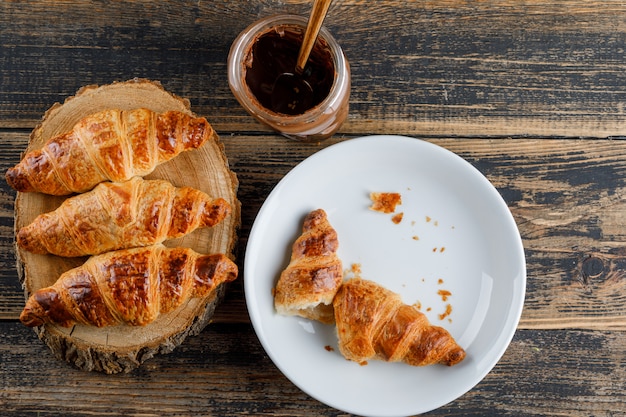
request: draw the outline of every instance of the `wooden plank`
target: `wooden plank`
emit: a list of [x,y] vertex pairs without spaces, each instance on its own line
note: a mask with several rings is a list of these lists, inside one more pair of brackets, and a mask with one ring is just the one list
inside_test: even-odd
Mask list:
[[[469,4],[455,0],[439,2],[394,1],[379,2],[337,1],[332,6],[326,24],[343,47],[351,63],[353,79],[350,117],[341,132],[352,135],[380,132],[440,136],[509,136],[626,137],[626,73],[623,60],[626,41],[626,6],[617,1],[599,2],[571,0],[531,3],[485,1]],[[211,118],[219,132],[248,132],[267,131],[241,109],[227,87],[226,58],[233,39],[246,26],[261,16],[282,12],[306,14],[310,2],[151,2],[130,1],[99,6],[83,0],[71,2],[0,2],[0,27],[10,27],[1,40],[3,82],[0,88],[0,128],[30,128],[50,105],[73,94],[83,85],[107,83],[141,77],[160,80],[170,91],[190,99],[194,110]]]
[[[626,260],[626,234],[622,225],[626,223],[626,151],[621,141],[563,140],[538,140],[430,139],[435,143],[456,153],[474,165],[495,185],[509,206],[519,227],[527,257],[528,280],[526,301],[520,328],[577,328],[626,329],[626,282],[623,278],[623,267]],[[289,152],[301,159],[319,149],[297,144],[278,146],[282,141],[268,138],[266,151],[260,153],[252,145],[253,138],[241,136],[225,142],[227,154],[240,178],[240,197],[253,205],[242,209],[243,226],[242,235],[247,235],[265,195],[290,168],[281,163]],[[555,161],[546,166],[545,160]]]
[[14,201],[16,192],[8,186],[4,180],[4,174],[8,168],[19,161],[21,150],[25,149],[28,138],[28,132],[2,131],[0,135],[0,171],[2,175],[0,182],[0,319],[16,319],[24,306],[24,293],[17,277],[16,260],[14,246]]
[[[85,415],[102,416],[114,414],[153,416],[194,415],[232,415],[236,414],[305,416],[318,415],[336,416],[345,415],[318,402],[302,392],[283,376],[266,355],[249,325],[211,325],[198,336],[192,337],[171,354],[157,356],[130,374],[107,375],[76,370],[55,359],[32,331],[18,324],[0,322],[0,331],[7,340],[0,347],[0,373],[3,381],[0,399],[4,412],[20,415]],[[506,353],[490,374],[472,390],[457,400],[429,414],[435,416],[523,415],[603,416],[620,415],[626,407],[625,385],[626,373],[624,351],[626,332],[553,331],[545,332],[525,330],[518,332]]]
[[473,142],[470,153],[461,141],[449,140],[437,142],[466,158],[487,176],[504,197],[514,216],[523,239],[527,257],[528,279],[526,300],[520,328],[577,328],[626,329],[626,282],[623,270],[626,252],[626,235],[623,226],[626,222],[626,154],[621,142],[579,140],[563,141],[559,140],[545,141],[512,140]]
[[[435,143],[460,155],[481,171],[497,188],[511,209],[520,230],[527,256],[528,281],[525,307],[519,327],[533,329],[575,328],[588,329],[626,329],[626,283],[623,270],[626,263],[626,233],[623,227],[626,221],[626,149],[621,141],[599,140],[546,140],[430,139]],[[248,322],[243,293],[243,258],[248,235],[257,213],[266,197],[282,177],[297,163],[320,149],[348,138],[339,136],[319,145],[295,143],[274,135],[263,136],[263,150],[258,150],[259,136],[234,135],[222,137],[231,167],[237,174],[240,182],[239,197],[243,203],[238,255],[242,278],[235,283],[225,302],[218,310],[215,320],[219,322]],[[16,319],[23,306],[23,296],[15,275],[5,273],[0,279],[0,285],[5,289],[0,295],[0,318]],[[0,206],[4,207],[0,219],[5,228],[1,242],[4,246],[0,261],[9,271],[14,262],[10,232],[12,228],[12,191],[2,184],[0,196]],[[2,160],[5,165],[20,158],[14,146],[26,140],[23,132],[7,136],[12,145],[0,144],[0,149],[11,157]]]

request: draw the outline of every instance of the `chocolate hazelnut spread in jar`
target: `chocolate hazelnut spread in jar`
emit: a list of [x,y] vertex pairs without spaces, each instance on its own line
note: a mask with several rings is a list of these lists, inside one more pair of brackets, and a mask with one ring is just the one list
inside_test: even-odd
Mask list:
[[238,101],[253,117],[285,136],[299,141],[318,142],[332,136],[344,122],[348,115],[350,88],[350,70],[348,62],[343,52],[328,30],[322,26],[301,78],[311,87],[306,92],[296,86],[287,91],[276,82],[281,74],[294,73],[298,54],[307,23],[307,18],[290,15],[269,16],[252,24],[239,35],[232,44],[228,60],[228,77],[231,90]]

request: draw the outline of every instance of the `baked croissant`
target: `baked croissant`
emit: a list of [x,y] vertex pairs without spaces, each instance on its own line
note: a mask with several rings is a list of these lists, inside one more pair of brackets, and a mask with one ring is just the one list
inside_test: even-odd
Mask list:
[[204,297],[223,283],[236,279],[238,271],[236,265],[224,254],[201,255],[188,248],[166,248],[160,244],[152,247],[130,249],[110,252],[89,258],[83,265],[65,272],[54,285],[40,289],[30,296],[20,317],[23,324],[30,327],[39,326],[45,323],[56,323],[67,328],[76,323],[100,327],[121,324],[140,326],[153,322],[159,315],[172,311],[193,297]]
[[16,239],[18,246],[35,253],[42,254],[49,253],[69,257],[98,254],[112,250],[151,245],[168,239],[182,236],[200,227],[211,227],[222,221],[231,211],[230,204],[222,198],[214,199],[204,192],[188,187],[176,188],[170,182],[162,180],[144,180],[139,177],[135,177],[124,183],[101,183],[91,191],[68,198],[54,211],[42,214],[35,218],[33,222],[19,230]]
[[414,366],[421,366],[439,363],[451,366],[457,364],[465,358],[466,353],[446,330],[440,327],[431,325],[425,315],[412,306],[404,304],[399,295],[371,281],[360,279],[351,279],[343,284],[333,301],[340,351],[347,359],[360,363],[364,363],[371,359],[378,359],[393,362],[401,361]]
[[342,261],[337,257],[338,241],[337,234],[328,221],[325,211],[321,209],[317,209],[308,214],[304,219],[302,233],[293,244],[290,262],[280,276],[274,291],[274,301],[277,312],[284,315],[296,315],[330,324],[334,322],[334,317],[332,309],[332,301],[343,279]]
[[65,195],[89,190],[99,183],[108,180],[116,182],[123,182],[135,176],[144,176],[153,171],[157,165],[171,159],[183,151],[198,148],[214,135],[210,124],[203,118],[196,118],[180,112],[172,111],[160,114],[141,108],[128,111],[115,109],[107,110],[85,117],[76,124],[71,131],[51,138],[40,149],[28,152],[20,163],[6,171],[6,180],[11,187],[22,192],[38,192],[55,195]]

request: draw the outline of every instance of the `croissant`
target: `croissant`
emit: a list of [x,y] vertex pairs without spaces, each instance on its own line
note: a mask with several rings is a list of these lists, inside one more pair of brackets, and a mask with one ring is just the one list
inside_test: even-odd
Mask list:
[[343,283],[333,302],[340,350],[343,356],[350,360],[360,363],[365,363],[372,358],[393,362],[404,362],[415,367],[439,363],[451,366],[457,364],[465,358],[466,353],[446,330],[440,327],[431,325],[425,315],[412,306],[404,304],[399,295],[371,281],[360,279],[352,279]]
[[20,317],[23,324],[30,327],[39,326],[45,323],[56,323],[67,328],[76,323],[100,327],[121,324],[140,326],[150,323],[160,315],[174,310],[192,297],[204,297],[223,283],[235,280],[238,273],[237,266],[224,254],[201,255],[188,248],[167,248],[159,244],[151,247],[130,249],[110,252],[89,258],[85,264],[63,273],[54,285],[40,289],[30,296]]
[[91,191],[68,198],[54,211],[42,214],[35,218],[33,222],[19,230],[16,237],[17,245],[31,252],[41,254],[51,253],[56,255],[69,257],[98,254],[112,250],[149,245],[162,242],[167,239],[182,236],[200,227],[211,227],[222,221],[231,211],[230,204],[222,198],[214,199],[205,193],[189,187],[176,188],[166,180],[144,180],[139,177],[135,177],[124,183],[101,183]]
[[284,315],[296,315],[330,324],[334,322],[334,317],[332,309],[332,301],[343,279],[342,261],[337,257],[338,241],[337,234],[328,221],[326,213],[323,209],[317,209],[306,216],[303,223],[302,233],[293,244],[290,263],[281,273],[274,291],[274,302],[277,312]]
[[26,192],[38,192],[55,195],[65,195],[89,190],[99,183],[108,180],[119,182],[125,181],[135,176],[144,176],[153,171],[157,165],[171,159],[183,151],[197,148],[214,135],[212,127],[204,118],[196,118],[183,113],[174,111],[158,114],[147,109],[136,109],[128,111],[112,109],[90,115],[79,121],[71,131],[51,138],[39,149],[28,152],[19,164],[9,169],[5,175],[7,183],[17,191]]

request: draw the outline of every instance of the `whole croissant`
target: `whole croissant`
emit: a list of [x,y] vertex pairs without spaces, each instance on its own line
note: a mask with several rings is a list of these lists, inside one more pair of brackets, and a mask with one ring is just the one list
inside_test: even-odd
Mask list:
[[457,364],[465,358],[466,353],[446,330],[440,327],[431,325],[425,315],[412,306],[404,304],[399,295],[371,281],[360,279],[353,279],[344,283],[338,292],[333,303],[334,307],[340,351],[348,359],[362,364],[371,359],[379,359],[392,362],[402,361],[412,366],[421,366],[439,363],[451,366]]
[[296,315],[320,321],[329,324],[333,322],[332,301],[343,279],[342,261],[337,257],[338,241],[337,234],[330,224],[325,211],[321,209],[317,209],[308,214],[304,219],[302,233],[293,244],[290,263],[281,274],[274,291],[274,302],[277,312],[284,315]]
[[49,253],[69,257],[98,254],[112,250],[151,245],[168,239],[182,236],[200,227],[211,227],[222,221],[231,211],[230,204],[222,198],[214,199],[204,192],[188,187],[176,188],[170,182],[162,180],[144,180],[139,177],[135,177],[124,183],[101,183],[89,192],[68,198],[54,211],[42,214],[35,218],[32,223],[20,229],[16,238],[18,246],[35,253],[44,254]]
[[100,327],[119,324],[142,326],[154,321],[159,315],[172,311],[192,297],[204,297],[223,283],[236,279],[238,271],[236,265],[224,254],[201,255],[188,248],[166,248],[160,244],[152,247],[130,249],[110,252],[89,258],[85,264],[63,273],[54,285],[38,290],[30,296],[20,317],[23,324],[30,327],[39,326],[45,323],[55,323],[67,327],[76,323]]
[[204,144],[214,133],[210,124],[203,118],[196,118],[180,112],[172,111],[161,114],[142,108],[128,111],[115,109],[107,110],[87,116],[76,124],[71,131],[51,138],[40,149],[28,152],[20,163],[8,170],[5,177],[9,185],[18,191],[25,192],[38,192],[55,195],[65,195],[89,190],[99,183],[108,180],[119,182],[125,181],[135,176],[143,176],[153,171],[157,165],[171,159],[183,151],[197,148]]

